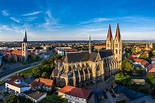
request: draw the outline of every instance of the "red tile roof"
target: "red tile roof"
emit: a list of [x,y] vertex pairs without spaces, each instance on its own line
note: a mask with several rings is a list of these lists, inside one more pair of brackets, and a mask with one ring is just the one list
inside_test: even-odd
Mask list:
[[68,86],[66,86],[59,90],[57,91],[68,95],[70,95],[76,97],[87,99],[91,92],[91,91],[80,88],[72,86],[66,85]]
[[138,54],[136,55],[132,55],[128,58],[132,61],[135,61],[133,60],[138,58]]
[[105,49],[107,47],[105,45],[102,45],[98,46],[94,46],[95,49]]
[[15,55],[22,56],[22,50],[16,50],[12,51],[12,54]]
[[5,51],[4,53],[8,55],[13,55],[22,56],[22,50],[13,50],[15,51],[10,52],[12,51]]
[[40,86],[40,87],[44,86],[49,87],[52,89],[53,89],[54,83],[54,81],[50,79],[40,78],[38,79],[36,79],[29,85],[33,88],[31,89],[35,89],[36,86]]
[[146,60],[142,59],[133,59],[134,62],[142,63],[140,64],[143,65],[145,67],[147,67],[149,64]]
[[17,84],[16,85],[15,80],[20,80],[20,81],[24,80],[24,78],[19,76],[13,76],[15,77],[11,78],[12,79],[8,81],[8,84],[10,84],[17,87],[22,88],[23,87],[27,87],[25,85],[21,84]]
[[154,61],[155,61],[155,57],[152,57],[151,60]]
[[147,72],[155,72],[155,65],[151,64],[149,64],[147,68]]
[[65,49],[65,52],[77,52],[79,50],[75,49]]

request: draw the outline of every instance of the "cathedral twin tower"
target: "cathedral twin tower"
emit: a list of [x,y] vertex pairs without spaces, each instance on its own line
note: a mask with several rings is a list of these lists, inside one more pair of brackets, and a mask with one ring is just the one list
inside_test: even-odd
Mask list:
[[111,28],[111,27],[109,24],[108,32],[106,40],[106,50],[112,50],[114,54],[114,58],[116,59],[118,63],[118,67],[121,68],[122,58],[122,41],[120,33],[119,24],[117,24],[115,37],[113,41],[113,38]]

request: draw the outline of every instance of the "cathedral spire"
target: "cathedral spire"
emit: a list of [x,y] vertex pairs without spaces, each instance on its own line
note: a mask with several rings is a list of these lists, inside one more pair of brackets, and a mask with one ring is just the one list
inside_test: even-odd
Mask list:
[[107,37],[107,41],[109,39],[111,42],[113,38],[112,36],[111,25],[109,24],[108,32]]
[[117,38],[119,41],[121,38],[119,26],[118,22],[117,24],[116,32],[115,36],[115,40]]
[[91,36],[89,34],[89,53],[91,53]]
[[27,33],[25,29],[25,36],[23,40],[23,42],[27,42]]

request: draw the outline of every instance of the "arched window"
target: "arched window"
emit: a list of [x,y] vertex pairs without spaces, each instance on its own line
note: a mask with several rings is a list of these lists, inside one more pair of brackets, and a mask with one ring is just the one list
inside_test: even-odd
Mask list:
[[121,54],[121,48],[119,51],[119,54]]
[[109,44],[107,44],[107,47],[109,47]]
[[118,54],[118,50],[116,48],[115,53]]
[[115,44],[115,47],[118,48],[118,44]]

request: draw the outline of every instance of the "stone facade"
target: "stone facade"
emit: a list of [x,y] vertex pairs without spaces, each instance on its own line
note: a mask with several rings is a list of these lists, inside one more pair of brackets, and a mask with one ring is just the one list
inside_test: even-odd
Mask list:
[[116,32],[114,40],[113,39],[111,30],[111,26],[109,24],[108,35],[106,41],[106,50],[113,50],[114,54],[114,58],[116,59],[118,63],[118,67],[121,68],[122,60],[122,41],[120,33],[119,24],[117,24]]
[[[91,51],[91,44],[90,35],[89,38],[89,51],[84,52],[68,53],[66,55],[64,61],[61,66],[57,69],[54,69],[51,75],[52,78],[55,79],[56,85],[59,86],[71,85],[76,86],[86,85],[90,83],[91,82],[95,83],[99,81],[103,81],[109,77],[110,76],[118,72],[120,68],[121,60],[123,59],[119,59],[123,56],[120,56],[122,51],[122,44],[120,36],[119,37],[118,39],[117,36],[118,36],[117,34],[113,43],[111,29],[109,25],[108,35],[107,37],[106,44],[107,50],[102,51],[94,52]],[[119,28],[117,24],[117,27],[116,34],[119,33],[120,34],[118,30]],[[112,45],[116,45],[117,43],[118,47]],[[115,52],[115,51],[119,52],[119,54]],[[113,48],[114,46],[114,50]]]

